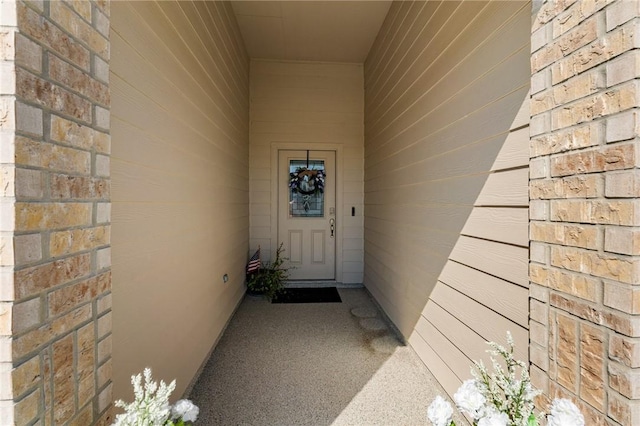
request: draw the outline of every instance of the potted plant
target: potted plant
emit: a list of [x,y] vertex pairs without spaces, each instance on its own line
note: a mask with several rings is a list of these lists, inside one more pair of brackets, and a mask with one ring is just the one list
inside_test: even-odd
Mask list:
[[289,278],[288,267],[283,266],[284,262],[289,259],[281,255],[285,250],[281,242],[276,252],[276,256],[274,260],[270,262],[262,263],[260,269],[254,272],[248,276],[247,285],[248,291],[252,294],[263,294],[271,301],[277,293],[281,292],[284,288],[284,282]]

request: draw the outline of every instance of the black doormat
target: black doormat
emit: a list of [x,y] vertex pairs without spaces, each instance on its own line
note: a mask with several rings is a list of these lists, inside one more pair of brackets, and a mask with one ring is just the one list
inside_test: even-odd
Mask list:
[[322,287],[320,288],[287,288],[273,298],[271,303],[341,303],[341,299],[336,287]]

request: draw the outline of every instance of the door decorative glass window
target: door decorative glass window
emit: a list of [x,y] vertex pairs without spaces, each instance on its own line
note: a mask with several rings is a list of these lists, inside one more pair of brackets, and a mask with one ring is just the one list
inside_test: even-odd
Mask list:
[[289,182],[290,194],[290,217],[324,217],[324,180],[325,182],[324,160],[290,160],[289,165],[290,178]]

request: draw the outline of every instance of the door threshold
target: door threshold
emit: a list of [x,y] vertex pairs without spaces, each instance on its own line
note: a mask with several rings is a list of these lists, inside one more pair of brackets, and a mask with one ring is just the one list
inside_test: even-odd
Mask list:
[[362,288],[364,287],[362,283],[343,283],[331,280],[300,280],[296,281],[287,281],[285,284],[285,288],[320,288],[325,287],[348,288]]

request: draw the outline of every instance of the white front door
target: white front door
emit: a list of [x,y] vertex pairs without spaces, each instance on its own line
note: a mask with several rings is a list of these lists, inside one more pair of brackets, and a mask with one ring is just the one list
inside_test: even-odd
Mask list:
[[309,151],[279,150],[278,162],[278,242],[284,243],[285,255],[289,260],[291,280],[335,280],[336,214],[336,180],[335,151]]

